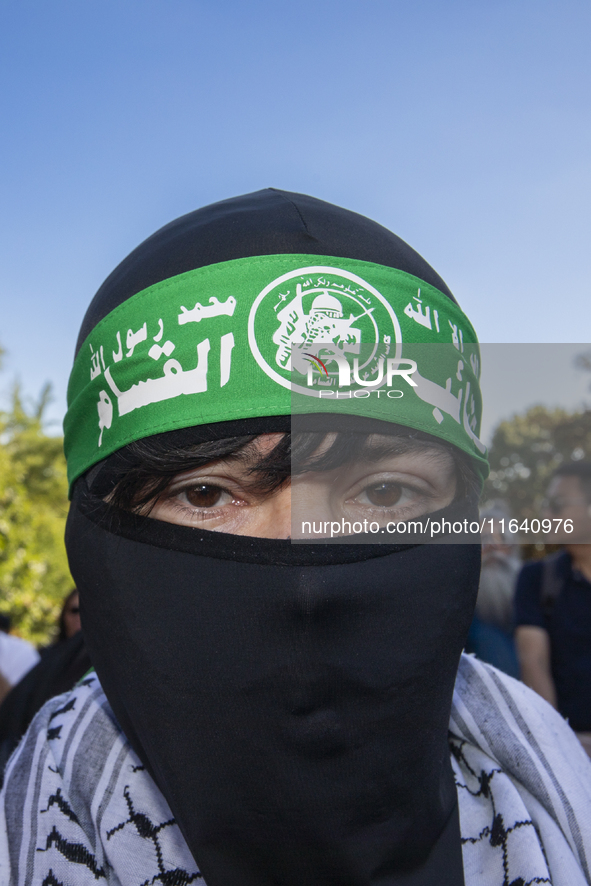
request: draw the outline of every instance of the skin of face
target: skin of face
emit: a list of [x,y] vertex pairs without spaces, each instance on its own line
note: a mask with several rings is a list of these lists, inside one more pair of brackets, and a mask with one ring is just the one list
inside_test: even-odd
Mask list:
[[[177,475],[168,488],[150,507],[149,517],[166,522],[238,535],[265,538],[307,537],[300,529],[304,521],[370,521],[385,527],[387,522],[417,518],[445,507],[453,501],[456,489],[455,465],[451,454],[436,447],[383,456],[350,464],[325,472],[305,472],[271,493],[258,484],[249,469],[280,440],[281,434],[263,434],[250,444],[241,459],[230,457]],[[377,443],[381,443],[388,438],[373,435]],[[330,434],[323,445],[330,445]]]
[[68,639],[78,632],[81,628],[79,609],[79,595],[77,593],[72,595],[67,604],[64,614],[65,633]]
[[563,523],[552,540],[559,544],[591,544],[591,507],[584,494],[578,476],[558,476],[551,481],[547,490],[547,497],[554,505],[553,509],[545,508],[543,516],[551,519],[559,518],[572,520],[573,532],[565,532]]

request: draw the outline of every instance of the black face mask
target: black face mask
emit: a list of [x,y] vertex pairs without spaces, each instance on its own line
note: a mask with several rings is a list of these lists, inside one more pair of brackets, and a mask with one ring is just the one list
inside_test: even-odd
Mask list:
[[77,486],[66,535],[72,573],[80,592],[83,626],[89,651],[105,692],[126,735],[162,791],[209,886],[462,886],[463,876],[456,793],[450,761],[447,733],[455,675],[476,600],[481,552],[477,545],[292,545],[289,541],[254,539],[176,526],[117,511],[90,494],[83,479]]

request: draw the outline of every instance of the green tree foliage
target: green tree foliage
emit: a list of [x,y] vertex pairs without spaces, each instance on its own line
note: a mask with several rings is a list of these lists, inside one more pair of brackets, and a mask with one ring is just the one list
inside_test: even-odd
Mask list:
[[13,392],[11,408],[0,413],[0,610],[11,615],[15,631],[35,643],[47,642],[55,628],[62,600],[72,586],[64,544],[64,529],[68,506],[66,472],[62,438],[48,436],[43,429],[43,413],[49,398],[49,385],[33,408],[26,407],[17,387]]
[[591,409],[569,414],[561,409],[549,410],[542,406],[534,406],[523,415],[515,415],[511,419],[501,422],[495,431],[489,453],[491,473],[484,490],[484,499],[503,498],[515,517],[539,517],[541,505],[549,479],[555,469],[562,464],[583,459],[591,461]]

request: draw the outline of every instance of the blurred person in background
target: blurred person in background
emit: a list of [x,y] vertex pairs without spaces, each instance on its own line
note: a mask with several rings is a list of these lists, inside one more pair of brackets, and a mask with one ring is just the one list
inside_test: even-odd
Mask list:
[[60,646],[69,640],[81,630],[79,595],[77,588],[73,588],[64,599],[57,624],[57,631],[52,642],[39,650],[43,659],[53,649]]
[[519,548],[509,530],[510,513],[504,502],[497,501],[480,511],[480,519],[485,521],[485,530],[482,535],[482,561],[478,594],[475,613],[468,637],[466,651],[477,655],[480,659],[493,665],[513,677],[519,678],[519,667],[513,635],[514,627],[513,607],[516,582],[521,566]]
[[10,617],[3,613],[0,617],[0,702],[4,699],[12,687],[19,682],[24,675],[34,667],[39,660],[39,652],[27,641],[10,633],[11,627]]
[[55,642],[41,650],[41,661],[37,655],[35,664],[6,695],[0,706],[0,787],[2,783],[4,768],[9,757],[37,712],[48,700],[69,690],[81,679],[91,666],[80,627],[79,602],[78,590],[74,587],[64,600],[58,622],[58,632]]
[[572,521],[572,532],[562,523],[555,538],[564,545],[564,550],[535,563],[526,564],[519,575],[515,602],[516,642],[523,681],[566,717],[591,757],[591,462],[575,462],[560,467],[554,474],[548,487],[544,515],[556,520]]
[[79,595],[78,591],[75,587],[68,595],[63,604],[59,620],[59,630],[55,643],[59,644],[68,640],[81,630],[79,599]]

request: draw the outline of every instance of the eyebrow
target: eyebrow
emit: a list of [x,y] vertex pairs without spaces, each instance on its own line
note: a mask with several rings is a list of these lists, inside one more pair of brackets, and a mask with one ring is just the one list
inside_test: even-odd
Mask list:
[[373,459],[379,459],[389,456],[406,454],[410,452],[425,454],[438,458],[447,458],[452,459],[451,453],[444,447],[423,440],[400,436],[389,438],[381,436],[377,440],[373,434],[366,442],[362,450],[363,456]]
[[373,434],[369,435],[350,434],[337,436],[325,451],[316,454],[323,442],[319,439],[313,450],[305,449],[301,457],[292,459],[292,473],[300,473],[308,471],[320,472],[333,470],[362,461],[372,463],[410,453],[427,456],[430,460],[455,464],[452,453],[444,446],[440,446],[436,443],[404,435],[389,436]]

